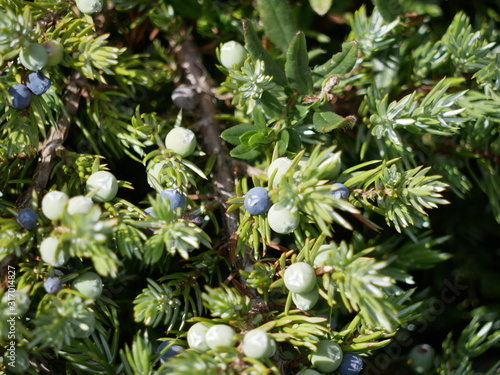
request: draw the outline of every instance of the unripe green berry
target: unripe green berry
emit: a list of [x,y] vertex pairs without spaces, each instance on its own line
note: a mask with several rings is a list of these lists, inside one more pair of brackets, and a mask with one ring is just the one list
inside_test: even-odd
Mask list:
[[294,293],[307,293],[313,290],[316,286],[316,274],[312,266],[307,263],[303,262],[298,262],[292,264],[286,269],[283,277],[285,286],[287,289]]
[[206,343],[210,349],[215,349],[221,347],[232,347],[235,343],[236,335],[234,330],[230,326],[223,324],[216,324],[209,328],[206,333],[205,338]]
[[43,69],[47,65],[49,57],[47,51],[44,46],[36,43],[32,43],[27,47],[22,49],[20,54],[19,59],[21,63],[25,68],[29,70],[36,71]]
[[46,193],[42,200],[42,212],[48,219],[53,220],[61,218],[64,211],[67,203],[69,199],[68,195],[65,193],[60,191],[54,190]]
[[273,355],[276,347],[274,340],[269,336],[267,332],[261,329],[254,329],[247,332],[244,337],[243,342],[243,351],[246,356],[252,358],[259,359],[267,357]]
[[209,349],[205,339],[207,331],[208,331],[209,327],[199,321],[189,328],[187,337],[187,341],[190,348],[200,351],[205,351]]
[[88,298],[95,299],[100,296],[102,292],[103,286],[102,280],[100,276],[93,272],[89,271],[84,273],[75,279],[72,284],[73,288]]
[[311,291],[304,293],[292,293],[292,299],[294,303],[297,308],[303,311],[307,311],[311,309],[315,306],[319,299],[319,293],[317,288],[313,288]]
[[59,267],[65,264],[69,258],[69,256],[64,250],[59,248],[59,240],[55,237],[47,237],[42,241],[40,245],[40,249],[41,259],[46,263],[54,267]]
[[268,214],[268,221],[271,229],[277,233],[283,234],[287,234],[293,232],[297,228],[300,223],[300,217],[298,213],[293,213],[285,207],[281,207],[275,204],[270,207]]
[[168,133],[165,140],[165,144],[166,148],[171,150],[183,157],[187,157],[193,153],[196,147],[196,139],[195,135],[191,130],[181,127],[175,127]]
[[233,67],[238,68],[242,66],[247,57],[247,52],[245,48],[239,43],[235,41],[230,41],[225,43],[220,46],[220,61],[223,66],[228,69],[232,69]]
[[56,40],[49,40],[43,44],[48,54],[48,57],[47,66],[53,66],[57,65],[63,60],[64,54],[64,48],[60,41]]
[[87,214],[92,208],[94,203],[93,203],[92,199],[84,196],[79,195],[81,196],[75,196],[69,199],[67,206],[67,213],[71,215],[78,214]]
[[96,323],[95,315],[92,311],[88,311],[78,317],[78,321],[74,328],[74,337],[79,338],[86,338],[90,336],[94,332]]
[[268,178],[272,178],[271,177],[276,169],[276,173],[274,176],[272,184],[274,188],[275,187],[278,186],[283,176],[288,170],[292,164],[292,160],[289,159],[285,157],[281,157],[276,159],[269,165],[267,172]]
[[76,0],[76,5],[81,12],[86,14],[90,14],[98,12],[102,10],[103,2],[102,0]]
[[342,350],[338,344],[332,341],[328,340],[321,340],[317,345],[317,351],[311,355],[311,362],[315,368],[322,372],[331,372],[337,369],[340,365],[342,361],[343,355]]
[[118,183],[116,177],[111,173],[107,171],[97,171],[90,176],[87,181],[86,186],[87,193],[93,193],[92,199],[97,202],[106,202],[112,200],[116,196],[118,189]]

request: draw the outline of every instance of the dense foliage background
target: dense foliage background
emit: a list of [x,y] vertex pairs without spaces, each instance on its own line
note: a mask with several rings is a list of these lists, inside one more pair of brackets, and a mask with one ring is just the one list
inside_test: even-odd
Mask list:
[[[188,0],[105,1],[100,11],[84,15],[73,1],[0,1],[0,251],[2,291],[0,349],[6,372],[40,374],[166,374],[294,374],[311,366],[310,355],[321,338],[330,340],[363,358],[363,374],[406,374],[417,369],[408,354],[416,345],[429,344],[435,349],[433,359],[423,372],[431,374],[495,374],[500,372],[500,250],[498,243],[500,228],[500,59],[499,34],[500,8],[497,1],[387,1],[269,0],[247,1]],[[230,324],[240,334],[263,325],[279,346],[271,358],[248,359],[239,346],[200,353],[187,350],[163,364],[155,350],[166,337],[187,348],[186,331],[196,321]],[[121,186],[115,199],[96,203],[91,212],[48,219],[42,210],[42,199],[49,190],[62,190],[70,197],[88,194],[87,179],[97,170],[110,170]],[[28,46],[58,40],[65,49],[61,63],[40,69],[53,83],[45,94],[33,96],[27,109],[13,109],[9,87],[26,81],[32,70],[22,60]],[[282,279],[287,266],[299,260],[312,263],[322,244],[329,244],[331,253],[324,265],[315,266],[321,301],[307,312],[296,309]],[[244,194],[253,186],[266,186],[273,202],[298,211],[300,226],[289,235],[272,232],[266,215],[250,216],[243,204]],[[194,154],[183,157],[165,147],[165,136],[178,125],[193,130],[198,141]],[[101,275],[104,286],[99,298],[89,298],[76,291],[72,281],[88,270]],[[40,245],[46,237],[54,237],[70,260],[54,267],[41,258]],[[221,44],[234,40],[246,47],[245,65],[223,66]],[[15,334],[16,368],[7,367],[12,336],[8,319],[12,284],[17,289]],[[280,156],[295,162],[276,187],[267,167]],[[173,210],[159,193],[166,188],[177,188],[187,199],[185,210]],[[38,212],[36,229],[25,229],[16,218],[23,207]],[[48,276],[58,276],[65,286],[56,296],[46,292],[43,285]],[[348,201],[332,197],[332,184],[341,182],[351,190]],[[186,84],[186,101],[196,107],[181,109],[171,94]],[[154,217],[143,211],[152,205]]]

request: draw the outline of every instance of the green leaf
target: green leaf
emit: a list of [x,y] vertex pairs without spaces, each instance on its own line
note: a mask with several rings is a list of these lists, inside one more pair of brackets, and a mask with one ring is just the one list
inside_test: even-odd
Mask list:
[[328,132],[334,129],[342,127],[352,127],[355,123],[356,119],[352,116],[345,117],[345,118],[333,112],[327,111],[321,112],[315,112],[313,116],[313,124],[316,130],[323,133]]
[[266,74],[272,76],[278,85],[285,86],[287,82],[285,74],[282,68],[277,65],[275,61],[264,48],[261,41],[256,32],[251,22],[247,20],[243,20],[243,27],[245,42],[245,47],[249,53],[250,57],[254,61],[260,60],[264,61]]
[[294,24],[291,10],[286,0],[258,0],[257,3],[258,10],[262,20],[264,30],[269,39],[285,54],[289,46],[297,31],[295,24]]
[[261,96],[260,103],[265,114],[268,118],[273,119],[279,118],[282,116],[284,108],[278,99],[273,94],[268,91],[264,91]]
[[263,135],[267,135],[268,131],[268,129],[265,117],[262,111],[259,107],[255,106],[253,110],[253,113],[254,123],[258,131]]
[[389,23],[396,19],[400,13],[402,13],[403,9],[399,1],[400,0],[372,0],[373,4],[375,5],[385,21]]
[[260,155],[260,152],[252,147],[246,145],[240,144],[230,151],[230,155],[236,158],[245,159],[251,159],[256,157]]
[[196,19],[200,16],[201,12],[201,7],[200,3],[196,0],[169,0],[168,3],[170,3],[174,9],[174,11],[180,15],[180,16],[185,17],[189,19]]
[[357,42],[353,41],[349,42],[342,43],[342,51],[332,56],[332,58],[323,64],[314,68],[312,72],[315,82],[315,84],[320,83],[328,76],[335,75],[344,75],[350,72],[355,65],[358,53],[358,47]]
[[333,2],[333,0],[309,0],[311,6],[314,11],[318,14],[322,16],[326,14],[331,7]]
[[234,145],[238,145],[241,143],[240,138],[244,133],[251,131],[255,131],[256,127],[254,125],[250,124],[239,124],[225,130],[221,133],[221,137],[227,142]]
[[292,88],[302,95],[309,94],[312,90],[312,81],[310,69],[305,36],[303,32],[298,32],[292,41],[286,55],[285,73]]

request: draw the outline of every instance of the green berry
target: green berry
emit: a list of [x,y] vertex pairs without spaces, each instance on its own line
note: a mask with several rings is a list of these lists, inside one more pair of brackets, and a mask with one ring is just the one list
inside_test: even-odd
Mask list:
[[53,220],[61,218],[65,209],[67,203],[69,199],[68,195],[60,191],[54,190],[46,193],[42,200],[42,212],[48,219]]
[[208,329],[206,333],[205,338],[206,343],[210,349],[215,349],[221,347],[229,347],[234,346],[236,337],[235,331],[229,326],[224,324],[217,324],[212,326]]
[[319,293],[317,288],[313,288],[311,291],[304,293],[292,293],[292,299],[294,303],[297,308],[303,311],[307,311],[311,309],[315,306],[319,299]]
[[54,237],[47,237],[42,241],[40,245],[40,249],[41,259],[46,263],[54,267],[59,267],[65,264],[69,258],[69,256],[64,250],[59,248],[59,242],[58,238]]
[[88,298],[95,299],[100,296],[102,292],[103,286],[102,280],[100,276],[93,272],[89,271],[84,273],[75,279],[72,284],[73,288]]
[[43,44],[48,54],[48,59],[47,66],[53,66],[57,65],[63,60],[64,54],[64,48],[60,41],[56,40],[49,40]]
[[90,14],[98,12],[102,10],[103,5],[103,1],[101,0],[76,0],[76,5],[81,12],[86,14]]
[[[4,355],[4,361],[5,369],[8,370],[8,373],[21,374],[26,374],[30,366],[30,362],[28,352],[24,347],[15,346],[13,351],[11,351],[9,346],[6,346],[6,351]],[[13,360],[8,357],[12,356]],[[13,366],[10,365],[13,364]]]
[[90,176],[87,181],[86,186],[87,193],[92,193],[92,199],[97,202],[106,202],[112,200],[116,196],[118,189],[118,183],[116,177],[111,173],[107,171],[97,171]]
[[96,323],[95,315],[93,311],[89,310],[79,315],[76,324],[73,326],[74,330],[74,337],[79,338],[86,338],[90,336],[94,332]]
[[287,234],[293,232],[298,226],[300,222],[300,217],[298,213],[293,213],[288,209],[284,207],[281,207],[275,204],[270,207],[268,214],[268,221],[271,229],[277,233],[282,234]]
[[232,69],[233,67],[238,68],[242,66],[247,57],[247,52],[245,48],[239,43],[235,41],[230,41],[221,45],[219,50],[220,52],[220,61],[223,66],[228,69]]
[[209,349],[205,339],[206,334],[209,328],[208,326],[203,323],[199,322],[189,328],[187,336],[187,341],[190,348],[200,351],[205,351]]
[[338,344],[329,340],[321,340],[317,345],[317,351],[311,355],[311,362],[314,367],[318,370],[322,372],[331,372],[335,370],[339,367],[341,363],[343,358],[343,354],[342,350]]
[[297,375],[321,375],[320,373],[312,369],[305,369],[296,374]]
[[27,47],[22,49],[20,54],[19,59],[21,63],[25,68],[29,70],[36,71],[43,69],[47,65],[49,57],[47,51],[44,46],[36,43],[32,43]]
[[252,358],[259,359],[267,357],[273,355],[276,348],[276,345],[273,339],[269,336],[267,332],[261,329],[254,329],[247,332],[244,337],[243,342],[243,351],[246,356]]
[[92,199],[81,195],[79,196],[75,196],[69,199],[67,206],[67,213],[71,215],[78,214],[87,214],[92,208],[94,203],[93,203]]
[[411,349],[408,355],[409,360],[409,364],[411,368],[414,372],[418,374],[422,374],[427,372],[433,367],[434,355],[434,350],[431,345],[426,344],[422,344],[416,346]]
[[196,147],[196,138],[194,133],[189,129],[181,127],[175,127],[168,133],[165,140],[165,144],[166,148],[171,150],[183,157],[187,157],[193,153]]
[[286,269],[283,277],[285,286],[287,289],[294,293],[301,293],[299,294],[307,293],[313,290],[316,286],[316,280],[317,282],[316,274],[312,266],[307,263],[303,262],[298,262],[292,264]]
[[276,169],[276,174],[274,175],[273,184],[272,182],[273,187],[274,187],[278,186],[283,176],[288,170],[292,164],[292,160],[289,159],[285,157],[281,157],[276,159],[269,165],[267,172],[268,178],[272,178],[271,177]]

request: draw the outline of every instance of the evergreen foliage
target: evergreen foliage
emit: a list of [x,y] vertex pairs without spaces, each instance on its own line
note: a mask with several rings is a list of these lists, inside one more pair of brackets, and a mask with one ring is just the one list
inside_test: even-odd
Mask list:
[[[364,374],[495,374],[500,372],[500,289],[498,285],[498,236],[500,220],[500,8],[493,2],[481,1],[476,4],[400,0],[360,2],[264,0],[250,1],[188,0],[107,0],[96,13],[80,11],[82,1],[0,1],[0,308],[0,374],[296,374],[316,366],[318,344],[326,342],[362,358]],[[253,215],[244,208],[245,195],[252,187],[265,187],[274,206],[299,222],[289,234],[278,234],[269,223],[283,216]],[[234,346],[217,346],[202,352],[188,347],[188,329],[200,321],[204,326],[228,325],[236,332]],[[91,205],[50,218],[41,210],[44,195],[57,189],[70,197],[92,197]],[[284,272],[299,261],[314,267],[312,297],[286,289]],[[47,91],[31,95],[27,108],[14,107],[11,86],[26,83],[33,68],[48,78]],[[109,171],[117,177],[118,194],[105,203],[87,180],[97,171]],[[242,343],[247,331],[262,330],[271,348],[263,358],[246,357]],[[103,291],[93,300],[73,287],[73,280],[90,270],[103,278]],[[431,345],[432,362],[417,364],[411,348],[424,342]],[[197,142],[194,152],[170,131],[182,127],[194,132]],[[186,203],[175,208],[160,192],[174,188]],[[51,265],[41,253],[42,242],[51,237],[51,256],[65,264]],[[54,294],[47,293],[44,283],[50,276],[63,284]],[[46,46],[47,59],[29,56],[32,46]],[[185,348],[167,360],[159,359],[173,344]],[[183,88],[183,109],[171,95],[178,86]],[[34,212],[28,226],[17,215],[27,208]],[[288,158],[285,169],[268,169],[277,158]],[[62,47],[63,55],[51,57],[50,41]],[[190,149],[181,155],[164,143],[170,132],[169,144]],[[341,198],[333,193],[340,183],[349,191]],[[225,53],[233,65],[221,62],[221,45]],[[301,311],[298,297],[311,304]],[[161,354],[157,349],[164,340],[170,340]],[[227,46],[238,45],[233,57]]]

